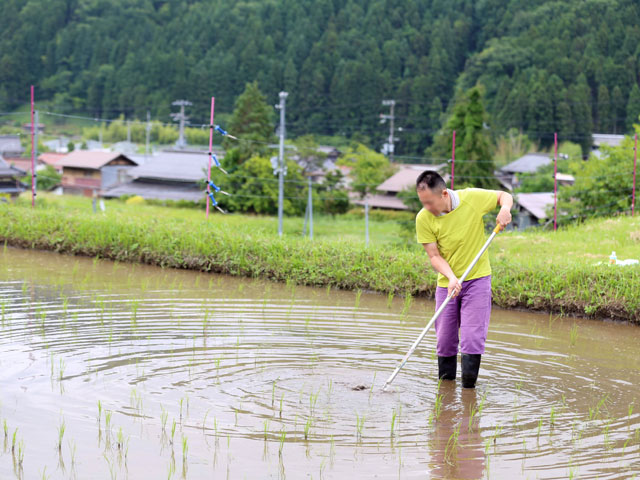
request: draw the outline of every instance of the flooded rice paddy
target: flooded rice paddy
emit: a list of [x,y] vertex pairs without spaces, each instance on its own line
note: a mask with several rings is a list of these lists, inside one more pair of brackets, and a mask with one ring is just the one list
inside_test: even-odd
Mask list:
[[460,381],[438,384],[434,334],[430,333],[388,390],[382,394],[381,387],[433,313],[433,302],[281,284],[6,248],[0,251],[0,478],[138,479],[143,478],[498,478],[632,478],[640,473],[640,329],[627,325],[494,309],[477,390],[461,390]]

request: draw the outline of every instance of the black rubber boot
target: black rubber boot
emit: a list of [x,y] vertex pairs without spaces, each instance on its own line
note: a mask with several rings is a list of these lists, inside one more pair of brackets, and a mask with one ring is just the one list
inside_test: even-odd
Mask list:
[[481,359],[481,354],[469,354],[461,353],[462,377],[462,384],[463,388],[475,388],[476,381],[478,376]]
[[438,356],[438,363],[439,371],[438,378],[445,380],[455,380],[456,376],[457,362],[457,355],[446,357]]

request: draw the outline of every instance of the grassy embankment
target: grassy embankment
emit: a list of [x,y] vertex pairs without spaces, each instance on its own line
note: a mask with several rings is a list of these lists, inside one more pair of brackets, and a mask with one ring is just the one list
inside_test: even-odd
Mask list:
[[[132,206],[116,201],[107,202],[107,213],[92,214],[89,199],[47,196],[34,211],[24,199],[16,205],[0,204],[0,241],[10,245],[106,258],[115,260],[271,279],[309,285],[330,285],[337,288],[370,290],[393,294],[431,296],[435,287],[435,274],[425,266],[426,256],[420,247],[400,248],[399,243],[400,228],[395,221],[370,221],[371,246],[364,248],[364,220],[351,217],[319,217],[314,222],[314,241],[301,237],[302,218],[285,218],[283,238],[276,236],[277,220],[269,217],[212,214],[207,223],[201,211],[143,205]],[[508,232],[499,234],[490,249],[493,271],[494,301],[499,307],[522,308],[625,320],[640,323],[640,266],[610,267],[606,265],[610,252],[615,249],[619,259],[640,257],[640,219],[623,218],[596,220],[556,232]]]

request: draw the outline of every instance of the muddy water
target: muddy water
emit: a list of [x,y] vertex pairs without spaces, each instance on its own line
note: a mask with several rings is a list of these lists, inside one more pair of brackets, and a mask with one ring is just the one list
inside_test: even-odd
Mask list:
[[[477,390],[462,390],[458,382],[437,383],[433,333],[428,336],[385,394],[379,390],[434,310],[431,301],[390,299],[380,295],[288,286],[274,283],[123,264],[7,248],[0,252],[0,421],[7,424],[7,435],[0,433],[0,478],[376,478],[630,478],[640,472],[640,329],[625,325],[495,310]],[[59,430],[64,421],[64,435],[59,443]]]

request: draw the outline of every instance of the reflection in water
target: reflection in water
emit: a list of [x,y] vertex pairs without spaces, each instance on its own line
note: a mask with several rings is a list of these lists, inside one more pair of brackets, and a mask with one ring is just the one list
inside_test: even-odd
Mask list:
[[485,467],[483,445],[483,440],[478,429],[478,418],[477,389],[461,389],[459,382],[444,380],[440,385],[438,393],[441,404],[434,405],[434,409],[441,409],[434,413],[434,428],[429,443],[431,457],[429,472],[432,478],[457,479],[475,479],[482,478]]
[[[631,326],[495,310],[477,390],[462,390],[459,381],[438,384],[434,337],[429,334],[386,393],[380,393],[381,385],[431,316],[433,304],[417,299],[407,310],[401,298],[388,305],[386,296],[296,286],[10,249],[0,251],[0,422],[8,424],[0,457],[0,478],[38,478],[43,476],[89,478],[285,478],[313,477],[318,478],[423,478],[426,472],[432,478],[621,478],[640,473],[640,359],[637,348],[640,330]],[[13,431],[26,452],[23,467],[12,450],[12,435]],[[58,431],[62,417],[67,425],[62,448],[58,449]]]

